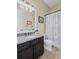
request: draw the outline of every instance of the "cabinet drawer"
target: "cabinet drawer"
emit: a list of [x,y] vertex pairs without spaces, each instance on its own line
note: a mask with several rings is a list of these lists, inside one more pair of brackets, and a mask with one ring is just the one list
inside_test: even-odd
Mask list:
[[25,43],[20,44],[17,46],[17,50],[18,52],[24,49],[29,47],[30,45],[30,43],[29,42],[25,42]]
[[38,43],[38,39],[35,39],[30,41],[30,46],[33,46],[37,44]]

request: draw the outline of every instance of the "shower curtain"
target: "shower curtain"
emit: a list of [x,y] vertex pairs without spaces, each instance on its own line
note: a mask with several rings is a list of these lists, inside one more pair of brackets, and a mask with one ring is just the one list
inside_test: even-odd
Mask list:
[[61,45],[60,46],[61,40],[61,32],[60,34],[61,30],[61,24],[60,26],[61,22],[61,18],[60,20],[61,16],[61,11],[60,11],[47,15],[46,16],[46,29],[45,33],[46,39],[50,40],[54,43],[52,43],[54,46],[59,48]]

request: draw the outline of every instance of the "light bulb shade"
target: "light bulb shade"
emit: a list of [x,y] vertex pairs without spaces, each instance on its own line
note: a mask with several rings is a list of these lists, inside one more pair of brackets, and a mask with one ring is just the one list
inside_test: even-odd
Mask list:
[[21,0],[16,1],[20,4],[20,8],[25,8],[27,12],[29,10],[31,12],[35,10],[31,5],[27,4]]
[[23,9],[24,7],[25,6],[19,5],[19,7]]
[[25,7],[26,11],[28,11],[30,9],[27,7]]

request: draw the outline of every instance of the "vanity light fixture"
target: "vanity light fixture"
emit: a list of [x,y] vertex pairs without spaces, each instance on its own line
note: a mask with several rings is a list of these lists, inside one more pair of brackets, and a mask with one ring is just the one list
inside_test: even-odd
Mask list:
[[29,11],[32,12],[32,7],[30,7]]
[[20,5],[19,4],[20,8],[24,9],[25,8],[27,12],[29,10],[31,12],[35,11],[34,10],[33,6],[30,6],[30,3],[28,1],[22,0],[18,0],[18,2]]
[[28,11],[30,9],[27,7],[25,7],[26,11]]
[[23,5],[19,5],[19,7],[23,9],[25,7]]
[[30,12],[34,11],[34,8],[32,7],[30,7]]

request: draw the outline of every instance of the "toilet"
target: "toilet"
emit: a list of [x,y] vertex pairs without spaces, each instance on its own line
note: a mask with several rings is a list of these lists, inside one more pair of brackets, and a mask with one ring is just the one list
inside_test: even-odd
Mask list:
[[53,47],[53,42],[50,40],[44,40],[44,48],[51,52],[53,50],[52,45]]

